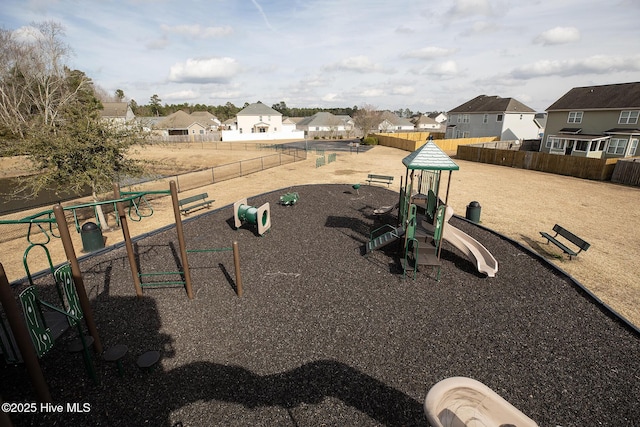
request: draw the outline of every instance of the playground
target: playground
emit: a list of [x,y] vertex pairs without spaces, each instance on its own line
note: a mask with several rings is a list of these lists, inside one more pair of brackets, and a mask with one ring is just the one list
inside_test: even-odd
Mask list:
[[[231,252],[193,252],[188,255],[194,299],[190,299],[184,286],[148,288],[137,298],[126,247],[120,246],[78,261],[103,348],[124,344],[129,350],[122,360],[123,376],[114,364],[92,355],[98,384],[88,376],[81,356],[65,350],[74,333],[67,333],[39,360],[54,403],[88,402],[92,410],[86,413],[10,414],[15,425],[301,425],[426,425],[423,404],[428,389],[442,379],[455,376],[472,377],[491,388],[540,425],[588,425],[597,419],[604,425],[631,425],[640,417],[639,340],[637,332],[602,308],[579,286],[521,245],[455,216],[449,224],[480,243],[500,262],[494,278],[480,272],[473,263],[450,245],[443,244],[439,282],[430,268],[419,270],[414,278],[403,275],[401,240],[362,256],[362,248],[371,238],[371,231],[396,220],[397,211],[375,216],[374,210],[398,203],[398,193],[381,186],[327,184],[297,186],[248,198],[245,205],[270,207],[270,228],[262,235],[250,221],[236,225],[231,203],[182,222],[187,249],[193,251],[239,245],[244,293],[239,297]],[[175,227],[164,228],[134,241],[135,262],[141,274],[182,269],[183,260]],[[6,402],[35,402],[35,394],[23,366],[2,365],[2,399]],[[35,279],[42,298],[54,302],[57,296],[49,274]],[[142,370],[135,364],[138,356],[152,349],[161,353],[154,370]],[[285,206],[279,199],[287,192],[298,193],[297,203]]]

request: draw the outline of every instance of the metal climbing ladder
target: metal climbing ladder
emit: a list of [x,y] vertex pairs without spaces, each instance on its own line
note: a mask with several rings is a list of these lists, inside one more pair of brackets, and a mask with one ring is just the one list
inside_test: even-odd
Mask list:
[[[403,226],[394,227],[388,224],[375,230],[371,233],[371,237],[366,246],[366,253],[369,253],[373,251],[381,248],[403,237],[405,233],[405,230]],[[390,230],[374,237],[379,231],[386,228],[390,228]]]

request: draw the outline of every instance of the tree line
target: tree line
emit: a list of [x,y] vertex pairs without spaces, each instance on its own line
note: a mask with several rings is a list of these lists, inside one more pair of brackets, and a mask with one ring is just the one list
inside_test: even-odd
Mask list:
[[[206,111],[214,115],[222,121],[235,117],[239,111],[247,107],[250,103],[246,102],[241,106],[237,106],[230,102],[223,105],[213,106],[200,103],[194,104],[187,103],[171,104],[166,104],[162,105],[162,101],[156,93],[150,97],[148,104],[140,105],[133,99],[129,100],[129,104],[134,114],[138,117],[161,116],[168,116],[180,110],[190,113],[201,111]],[[271,108],[279,112],[286,117],[309,117],[319,112],[328,112],[334,115],[345,115],[354,118],[358,113],[359,107],[355,105],[352,107],[334,107],[330,108],[310,107],[291,107],[287,106],[285,101],[281,101],[272,105]],[[393,111],[398,117],[410,118],[421,113],[406,108]],[[115,98],[121,102],[125,96],[123,91],[118,89],[115,94]]]

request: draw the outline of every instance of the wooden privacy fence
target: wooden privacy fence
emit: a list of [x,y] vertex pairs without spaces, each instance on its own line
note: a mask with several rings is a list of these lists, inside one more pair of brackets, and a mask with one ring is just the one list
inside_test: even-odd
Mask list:
[[620,159],[616,165],[610,181],[617,183],[634,186],[640,186],[640,158],[634,158],[632,159]]
[[526,169],[601,181],[610,180],[618,159],[613,158],[603,159],[570,156],[528,151],[516,151],[505,149],[491,149],[474,146],[464,146],[460,145],[457,150],[457,159]]
[[426,143],[429,136],[433,136],[435,144],[446,153],[449,155],[455,154],[458,146],[462,145],[488,143],[499,139],[496,137],[467,138],[446,139],[442,139],[443,133],[415,132],[406,132],[408,133],[380,134],[374,134],[378,141],[379,145],[387,146],[400,149],[411,152],[416,150]]

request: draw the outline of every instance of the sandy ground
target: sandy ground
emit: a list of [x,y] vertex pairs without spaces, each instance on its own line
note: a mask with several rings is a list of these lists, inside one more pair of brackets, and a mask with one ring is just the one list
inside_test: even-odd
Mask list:
[[[640,197],[640,189],[550,174],[456,160],[461,169],[452,173],[449,194],[449,203],[457,214],[464,216],[466,207],[472,201],[478,201],[482,207],[480,224],[503,234],[544,255],[591,290],[595,295],[636,325],[640,326],[640,266],[637,261],[640,250],[640,214],[636,206]],[[315,154],[311,151],[306,161],[289,164],[231,180],[180,193],[181,198],[206,191],[215,201],[213,208],[226,206],[240,199],[275,190],[286,192],[289,186],[319,183],[345,184],[349,190],[352,184],[364,184],[368,172],[395,176],[393,187],[397,191],[407,172],[401,161],[409,153],[392,148],[379,146],[365,153],[338,152],[337,161],[319,168],[315,167]],[[140,150],[138,156],[160,162],[175,172],[206,166],[213,166],[266,154],[263,150],[215,150],[194,144],[190,146],[155,146]],[[557,222],[592,244],[591,248],[570,261],[538,235],[540,231],[550,231]],[[168,198],[153,201],[154,215],[139,222],[129,222],[131,234],[135,236],[174,222],[174,218]],[[27,243],[22,239],[0,244],[1,261],[11,282],[24,276],[22,254]],[[64,261],[64,252],[55,238],[49,246],[54,264]],[[29,264],[31,271],[39,271],[48,267],[44,258],[34,254]],[[122,240],[120,229],[104,232],[109,246]],[[73,232],[76,251],[80,256],[82,245],[79,235]],[[10,165],[6,159],[0,167],[8,177]],[[448,173],[443,174],[443,188],[446,182]]]

